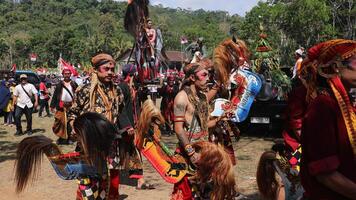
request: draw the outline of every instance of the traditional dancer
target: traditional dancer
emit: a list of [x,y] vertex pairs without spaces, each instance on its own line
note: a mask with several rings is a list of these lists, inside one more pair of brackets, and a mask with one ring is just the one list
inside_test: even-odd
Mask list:
[[[206,94],[208,88],[207,83],[209,73],[206,69],[207,66],[202,63],[194,63],[188,65],[184,68],[185,76],[181,90],[177,95],[174,101],[174,129],[179,140],[179,148],[176,150],[183,155],[187,161],[187,163],[191,163],[194,167],[200,159],[206,159],[201,157],[202,155],[193,148],[192,143],[200,141],[208,141],[208,128],[216,126],[216,122],[220,120],[219,117],[209,121],[209,117],[208,102],[215,94]],[[188,179],[184,178],[183,180],[175,184],[172,199],[190,199],[194,198],[192,191],[188,188],[191,188]],[[230,193],[225,195],[233,195],[235,192],[234,188],[235,184],[229,186]],[[216,90],[211,92],[216,94]]]
[[[137,107],[133,107],[137,105],[137,98],[135,98],[135,90],[132,82],[133,77],[130,76],[132,69],[127,69],[132,65],[125,65],[123,69],[123,75],[125,75],[125,79],[118,85],[121,89],[123,93],[124,97],[124,102],[125,106],[123,109],[123,113],[126,113],[127,118],[125,119],[119,118],[124,121],[118,123],[128,125],[122,128],[128,131],[123,132],[122,137],[119,144],[120,148],[120,164],[124,167],[122,168],[129,172],[129,178],[137,180],[137,185],[136,189],[154,189],[153,185],[146,183],[143,177],[143,169],[141,157],[138,152],[134,144],[134,137],[137,120],[137,117],[135,121],[135,114],[137,114]],[[125,121],[126,119],[129,121]]]
[[305,190],[305,197],[308,199],[356,199],[356,117],[355,110],[350,101],[350,97],[348,93],[350,89],[356,87],[356,42],[351,40],[336,39],[321,43],[309,49],[307,57],[303,64],[303,68],[307,69],[309,75],[306,80],[307,84],[307,97],[313,97],[308,107],[303,123],[301,139],[302,149],[302,158],[301,173],[302,183]]
[[143,105],[135,139],[137,147],[162,177],[166,181],[170,183],[176,183],[172,199],[189,200],[198,199],[212,199],[216,200],[233,199],[235,195],[235,180],[232,165],[228,155],[222,148],[212,143],[205,141],[196,142],[191,144],[199,159],[195,163],[196,170],[193,172],[189,166],[189,161],[180,154],[175,154],[161,141],[160,134],[161,127],[164,123],[164,119],[158,108],[157,109],[151,100],[147,100]]
[[[73,121],[78,116],[87,112],[96,112],[103,115],[111,122],[124,132],[130,129],[131,125],[127,115],[123,109],[124,103],[124,96],[120,88],[113,83],[112,81],[115,69],[115,62],[111,55],[102,53],[93,57],[91,61],[94,71],[91,76],[91,83],[83,86],[76,93],[76,98],[74,103],[68,113],[68,118],[69,122]],[[119,170],[121,162],[119,154],[119,141],[120,135],[117,133],[117,138],[114,143],[108,161],[109,174],[107,174],[110,178],[109,199],[118,199],[119,175]],[[78,199],[85,192],[79,186],[78,195]]]
[[282,133],[284,141],[285,147],[285,155],[289,161],[291,167],[295,169],[299,172],[300,170],[301,148],[300,141],[301,137],[301,133],[302,123],[308,103],[306,100],[306,86],[301,82],[302,76],[300,76],[300,79],[296,80],[296,84],[288,96],[288,104],[287,108],[285,112],[286,118],[285,128]]
[[167,84],[163,85],[158,91],[160,95],[161,96],[162,96],[161,106],[160,107],[165,119],[168,124],[170,129],[174,128],[172,127],[173,123],[174,115],[173,111],[174,99],[179,91],[179,87],[174,76],[173,75],[169,75],[167,78]]
[[149,45],[148,49],[149,48],[151,52],[151,61],[154,61],[155,59],[155,52],[154,48],[155,50],[156,38],[156,31],[152,26],[152,21],[151,19],[147,19],[147,26],[145,30],[146,30],[146,33],[149,40]]

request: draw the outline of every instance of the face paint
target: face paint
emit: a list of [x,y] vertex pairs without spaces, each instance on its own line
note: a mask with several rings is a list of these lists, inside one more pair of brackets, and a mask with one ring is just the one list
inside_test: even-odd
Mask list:
[[208,71],[204,69],[205,70],[200,70],[200,71],[196,73],[196,77],[197,77],[199,81],[207,80],[209,76],[209,72]]
[[195,82],[195,86],[200,90],[206,92],[208,88],[207,86],[207,82],[209,77],[209,72],[205,69],[203,69],[195,73],[195,78],[196,78]]
[[115,68],[114,64],[111,62],[104,64],[99,67],[98,69],[98,73],[97,73],[99,80],[105,83],[111,82],[114,75],[115,69]]

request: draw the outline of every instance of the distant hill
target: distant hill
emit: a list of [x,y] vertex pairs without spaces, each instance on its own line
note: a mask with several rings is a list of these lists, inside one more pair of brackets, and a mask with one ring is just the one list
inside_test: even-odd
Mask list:
[[[18,67],[29,66],[44,66],[53,67],[57,65],[57,61],[60,55],[66,60],[88,66],[91,56],[100,51],[108,52],[116,58],[127,49],[132,47],[133,38],[124,31],[123,20],[126,8],[126,2],[118,2],[111,0],[11,0],[0,0],[0,68],[16,63]],[[261,2],[243,17],[236,15],[231,16],[227,12],[219,11],[190,10],[165,8],[161,5],[150,7],[150,16],[155,26],[162,29],[166,49],[180,51],[185,47],[180,45],[180,37],[185,36],[190,41],[198,37],[204,37],[204,41],[208,48],[209,53],[212,54],[214,48],[224,39],[230,36],[230,29],[238,37],[246,41],[252,51],[255,47],[260,33],[260,23],[264,28],[263,32],[267,34],[270,44],[281,57],[283,65],[293,65],[293,51],[300,46],[309,47],[317,42],[337,37],[355,39],[356,27],[355,6],[352,1],[336,1],[332,4],[323,0],[285,0]],[[32,52],[38,55],[37,63],[31,63],[29,57]]]

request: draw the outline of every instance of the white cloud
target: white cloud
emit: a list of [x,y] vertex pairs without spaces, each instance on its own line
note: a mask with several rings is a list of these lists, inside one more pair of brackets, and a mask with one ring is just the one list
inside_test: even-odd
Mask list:
[[[246,12],[247,12],[252,9],[253,6],[257,5],[257,3],[261,0],[150,0],[151,4],[154,5],[162,4],[163,6],[168,7],[176,8],[179,7],[187,9],[189,8],[195,10],[199,9],[210,10],[221,10],[229,12],[231,14],[238,14],[242,16],[244,16]],[[117,0],[120,1],[128,1],[126,0]]]

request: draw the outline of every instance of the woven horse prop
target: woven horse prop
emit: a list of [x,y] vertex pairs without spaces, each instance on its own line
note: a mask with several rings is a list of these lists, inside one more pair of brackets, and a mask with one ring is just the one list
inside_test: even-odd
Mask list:
[[77,118],[74,122],[74,130],[76,134],[76,139],[80,145],[82,151],[80,152],[63,153],[60,149],[51,139],[41,135],[37,136],[28,137],[24,139],[19,143],[17,151],[17,158],[15,166],[15,171],[16,191],[19,193],[24,190],[28,183],[40,170],[40,166],[43,154],[47,157],[58,176],[62,179],[67,180],[82,179],[101,180],[102,176],[108,171],[107,164],[107,160],[114,144],[117,142],[118,134],[114,125],[113,125],[103,116],[97,113],[85,113]]
[[153,166],[166,182],[171,183],[176,183],[180,181],[187,173],[188,168],[187,164],[182,156],[173,153],[160,139],[160,126],[164,124],[164,119],[162,115],[158,109],[154,105],[153,100],[146,100],[143,105],[140,117],[138,121],[137,127],[137,131],[135,137],[135,143],[137,147],[141,152]]
[[228,154],[224,150],[223,148],[209,142],[197,142],[192,145],[195,149],[195,151],[201,154],[200,160],[197,164],[197,170],[193,172],[189,166],[188,168],[189,163],[180,154],[174,153],[160,140],[160,126],[164,124],[164,119],[159,109],[157,109],[151,100],[146,100],[143,105],[139,122],[138,120],[137,131],[135,137],[135,143],[137,147],[166,182],[171,183],[177,183],[183,179],[187,175],[191,177],[190,180],[194,180],[195,183],[204,184],[212,183],[212,190],[210,196],[214,199],[231,199],[235,194],[235,182],[232,164]]
[[[138,67],[139,80],[142,84],[146,80],[150,80],[154,78],[157,78],[158,70],[161,64],[165,62],[166,56],[164,58],[165,53],[161,51],[163,51],[163,40],[161,31],[158,28],[156,31],[156,35],[155,42],[154,46],[150,43],[148,34],[146,32],[147,23],[149,19],[149,9],[148,11],[149,0],[129,0],[125,15],[124,24],[125,29],[134,37],[135,42],[129,57],[128,62],[129,62],[133,52],[135,56],[135,62]],[[150,55],[153,53],[149,49],[155,49],[155,55]],[[152,56],[155,56],[155,60],[153,62],[151,59]]]
[[221,43],[215,48],[214,55],[214,67],[218,82],[219,82],[229,89],[231,94],[229,99],[224,99],[220,98],[215,100],[215,104],[214,109],[211,115],[217,117],[221,116],[227,113],[230,113],[230,120],[234,122],[242,122],[247,118],[250,108],[256,96],[260,91],[262,82],[259,76],[249,70],[249,52],[244,42],[240,40],[228,39]]

